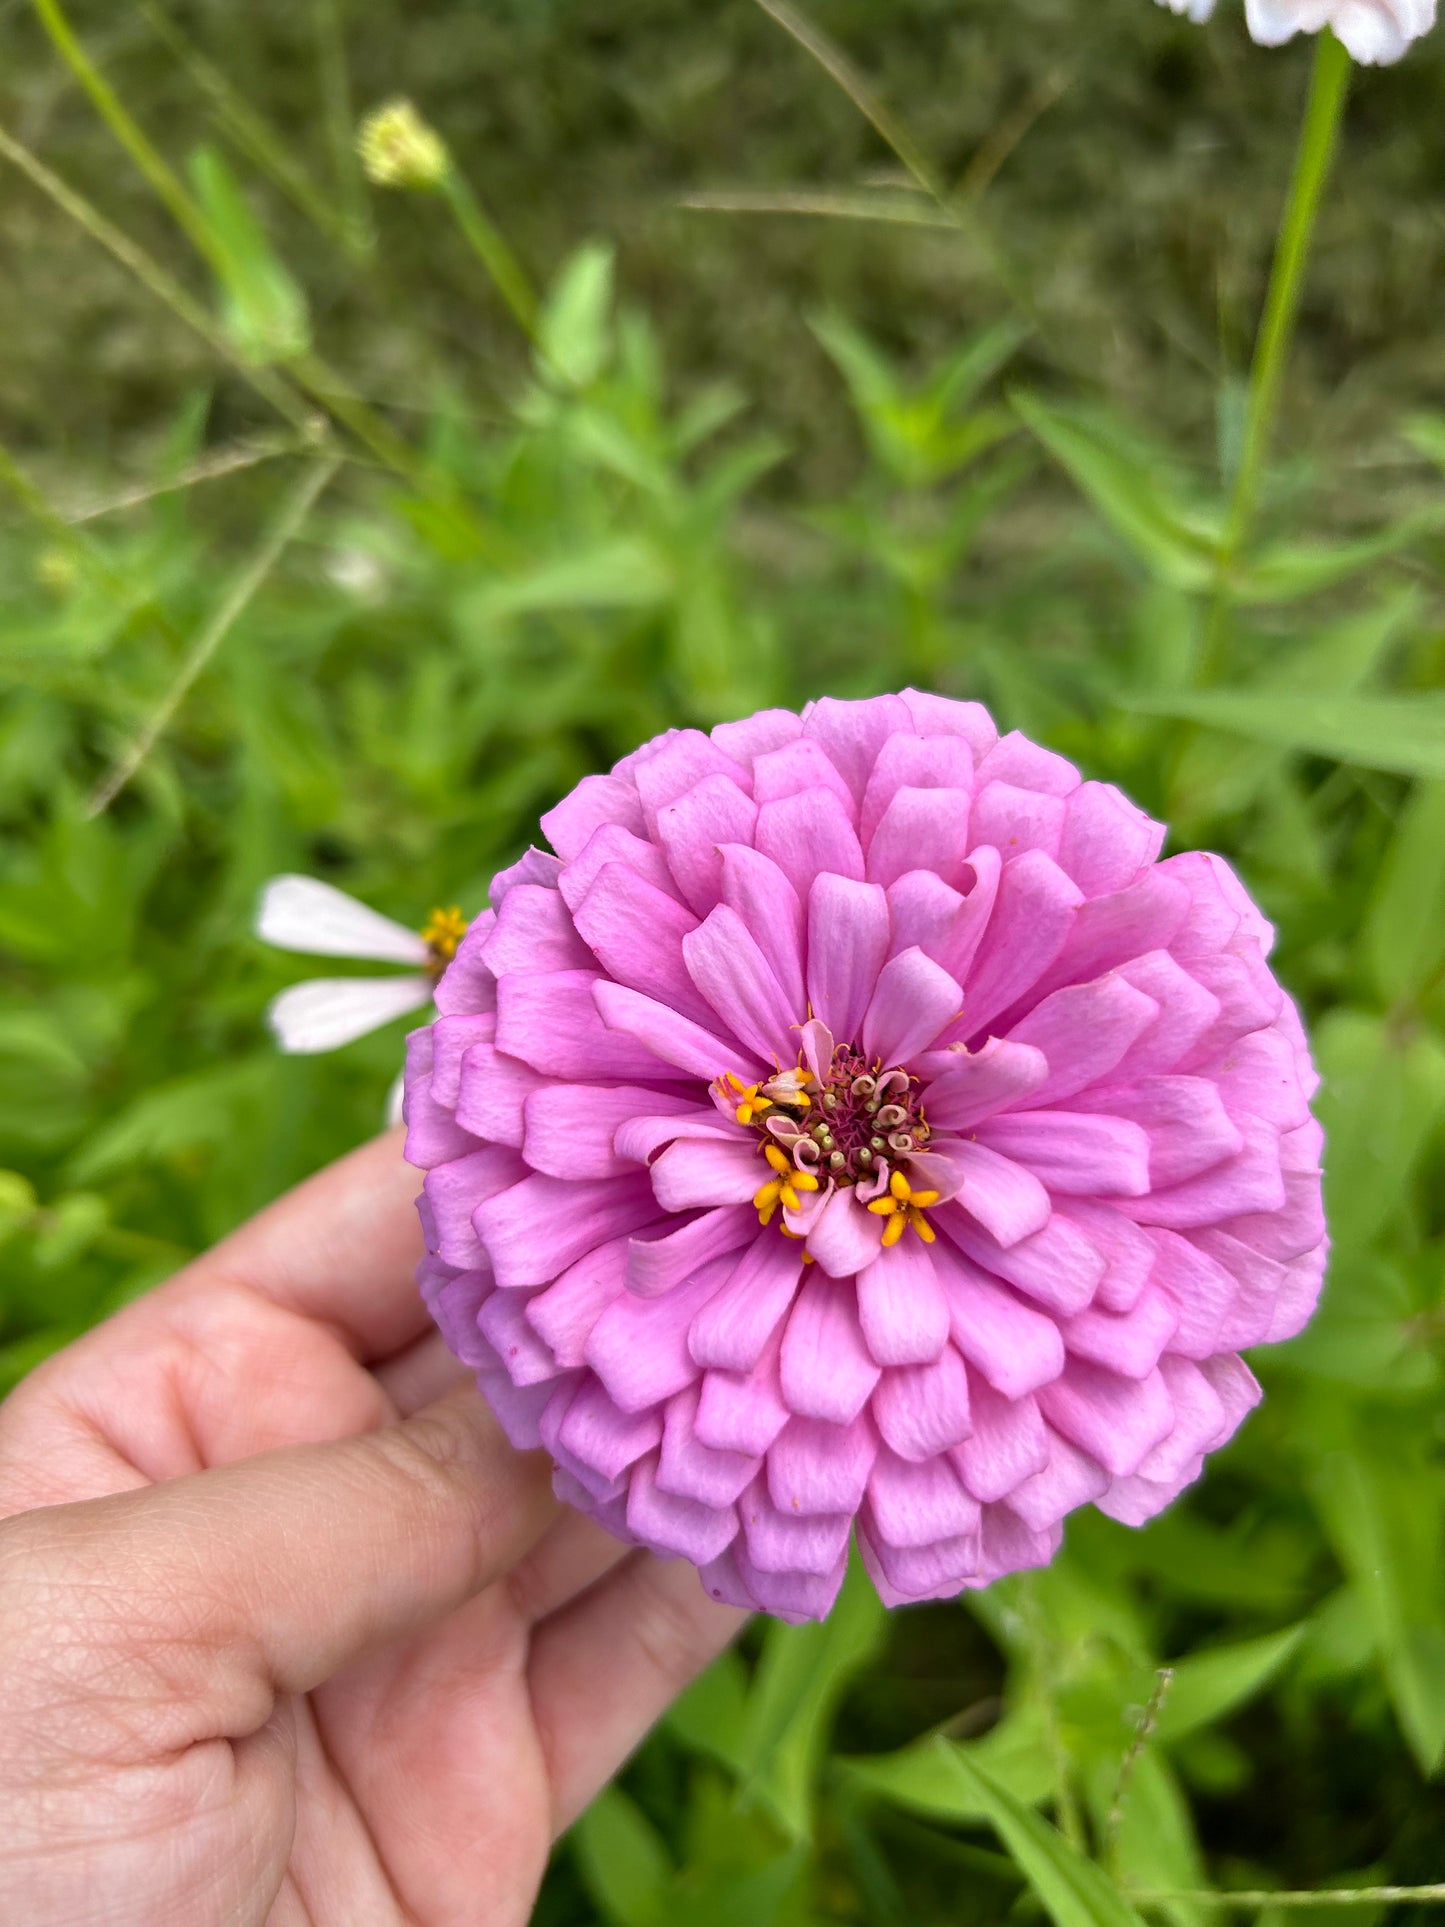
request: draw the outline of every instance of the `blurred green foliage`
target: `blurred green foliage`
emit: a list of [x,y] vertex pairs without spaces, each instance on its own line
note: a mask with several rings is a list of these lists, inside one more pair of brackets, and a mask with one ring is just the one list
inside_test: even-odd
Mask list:
[[[1445,1880],[1445,1404],[1445,614],[1438,306],[1445,44],[1357,87],[1261,510],[1238,544],[1228,532],[1251,336],[1309,55],[1259,55],[1229,17],[1205,35],[1137,0],[820,2],[816,20],[850,49],[841,88],[756,6],[586,3],[173,7],[75,8],[93,69],[68,68],[22,12],[0,94],[0,237],[9,260],[0,380],[0,950],[0,1378],[4,1384],[377,1124],[401,1027],[318,1061],[275,1056],[261,1012],[294,970],[248,935],[259,884],[287,868],[322,874],[413,925],[437,902],[476,905],[555,795],[663,727],[916,681],[983,699],[1170,820],[1176,844],[1228,851],[1280,926],[1279,967],[1313,1021],[1337,1256],[1316,1323],[1259,1365],[1269,1398],[1188,1499],[1141,1534],[1081,1515],[1053,1570],[891,1618],[853,1581],[824,1627],[761,1627],[696,1685],[558,1853],[538,1919],[648,1927],[684,1909],[697,1927],[1052,1919],[1057,1927],[1206,1926],[1200,1887],[1318,1888]],[[456,166],[434,194],[370,196],[353,159],[353,113],[404,85],[439,119]]]

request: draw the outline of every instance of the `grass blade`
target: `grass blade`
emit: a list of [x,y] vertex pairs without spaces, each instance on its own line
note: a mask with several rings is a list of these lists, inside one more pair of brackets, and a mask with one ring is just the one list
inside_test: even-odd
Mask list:
[[199,634],[163,699],[133,744],[93,795],[88,813],[91,818],[102,814],[137,772],[169,724],[183,699],[271,572],[340,466],[340,456],[328,453],[307,470],[281,510],[254,556],[236,579]]

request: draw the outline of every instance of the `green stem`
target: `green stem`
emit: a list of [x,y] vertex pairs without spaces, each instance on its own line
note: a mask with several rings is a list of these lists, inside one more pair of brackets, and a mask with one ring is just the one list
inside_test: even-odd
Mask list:
[[339,0],[313,0],[313,24],[319,61],[324,123],[348,245],[359,257],[369,254],[375,242],[365,179],[357,161],[354,136],[355,122],[349,69]]
[[1293,338],[1313,236],[1335,149],[1350,77],[1351,61],[1341,44],[1328,29],[1319,36],[1310,91],[1292,182],[1279,234],[1266,305],[1251,372],[1248,413],[1239,466],[1235,476],[1224,548],[1232,560],[1247,533],[1271,436],[1280,388]]
[[453,167],[448,167],[438,185],[463,235],[483,265],[509,309],[529,338],[535,338],[539,304],[525,273],[504,236],[489,217],[463,176]]
[[1166,1890],[1128,1891],[1128,1898],[1138,1905],[1168,1905],[1173,1904],[1253,1910],[1265,1908],[1294,1908],[1372,1906],[1399,1904],[1445,1903],[1445,1882],[1416,1886],[1383,1886],[1314,1890]]
[[33,0],[34,8],[54,46],[109,127],[204,258],[215,265],[219,259],[208,221],[174,172],[155,149],[81,45],[57,0]]
[[84,230],[186,326],[209,343],[230,367],[304,436],[313,435],[317,420],[301,395],[274,371],[246,363],[225,333],[196,299],[158,262],[0,126],[0,157],[8,160],[73,221]]
[[103,813],[136,773],[162,735],[189,691],[276,565],[340,465],[340,457],[328,451],[304,473],[267,532],[257,552],[228,589],[183,660],[167,692],[128,751],[124,753],[91,799],[88,815],[93,818]]
[[1327,28],[1318,38],[1308,99],[1292,178],[1278,236],[1265,308],[1252,361],[1244,439],[1232,486],[1225,529],[1218,555],[1215,601],[1200,671],[1200,681],[1209,681],[1220,666],[1226,638],[1230,578],[1249,533],[1272,436],[1281,387],[1293,340],[1316,225],[1331,167],[1349,84],[1351,62],[1341,44]]
[[221,125],[236,144],[328,238],[355,255],[360,252],[346,219],[332,209],[300,166],[292,158],[281,137],[265,118],[233,87],[222,70],[186,38],[157,0],[139,0],[139,11],[209,101]]

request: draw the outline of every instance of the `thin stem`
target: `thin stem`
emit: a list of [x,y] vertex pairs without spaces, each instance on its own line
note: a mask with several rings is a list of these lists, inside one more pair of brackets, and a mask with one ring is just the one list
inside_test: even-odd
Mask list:
[[340,0],[313,0],[313,24],[319,60],[324,123],[337,191],[342,201],[343,221],[351,251],[364,255],[372,250],[374,235],[365,179],[355,154],[355,118]]
[[438,185],[463,235],[486,270],[513,315],[529,338],[535,338],[538,315],[538,299],[507,240],[489,217],[466,180],[455,167],[448,167]]
[[103,812],[137,772],[173,718],[183,699],[271,572],[340,465],[340,456],[329,453],[312,465],[289,496],[254,556],[239,574],[195,640],[167,692],[138,737],[94,794],[87,813],[93,818]]
[[308,453],[307,442],[280,438],[236,446],[202,458],[169,479],[128,490],[121,494],[86,506],[63,517],[66,526],[72,528],[142,506],[165,496],[185,491],[200,484],[230,476],[278,458]]
[[1280,388],[1294,334],[1314,232],[1337,141],[1351,70],[1350,58],[1331,31],[1319,35],[1310,90],[1294,172],[1277,243],[1266,305],[1252,366],[1247,417],[1239,465],[1234,481],[1225,541],[1226,552],[1233,556],[1243,540],[1254,508],[1274,421]]
[[[981,252],[1007,298],[1045,340],[1050,336],[1029,292],[982,219],[974,197],[954,198],[908,129],[896,118],[878,93],[835,42],[787,0],[756,0],[756,4],[790,35],[844,93],[895,154],[921,190],[938,208],[949,226]],[[1069,360],[1064,344],[1053,344],[1062,362]]]
[[1282,382],[1294,336],[1313,238],[1332,162],[1348,90],[1351,62],[1340,41],[1327,29],[1318,36],[1310,87],[1293,174],[1278,235],[1265,307],[1252,362],[1246,420],[1238,467],[1234,476],[1224,534],[1218,552],[1215,601],[1199,679],[1208,681],[1221,664],[1228,607],[1229,578],[1248,536],[1269,449]]
[[[0,156],[8,159],[137,278],[184,323],[207,341],[247,382],[313,443],[323,424],[291,382],[272,370],[252,365],[242,358],[222,328],[172,275],[0,127]],[[383,465],[434,500],[442,499],[462,517],[461,504],[452,496],[441,496],[419,457],[338,374],[312,353],[289,361],[287,372]],[[475,538],[479,530],[475,517],[465,516],[468,532]]]
[[[32,0],[53,41],[110,127],[205,259],[224,276],[225,265],[202,212],[82,50],[56,0]],[[294,357],[287,365],[294,378],[327,406],[382,463],[431,494],[422,466],[408,446],[387,427],[347,385],[312,354]],[[212,339],[226,337],[210,323],[203,331]],[[170,305],[182,312],[173,297]],[[186,306],[197,312],[187,296]]]
[[1383,1886],[1314,1890],[1237,1890],[1233,1891],[1197,1890],[1130,1890],[1127,1897],[1138,1905],[1158,1905],[1178,1903],[1248,1910],[1271,1907],[1292,1908],[1420,1903],[1445,1904],[1445,1882],[1416,1886]]
[[1140,1758],[1154,1732],[1175,1677],[1173,1667],[1164,1666],[1158,1669],[1154,1690],[1121,1763],[1113,1800],[1106,1820],[1104,1840],[1105,1857],[1118,1875],[1118,1840],[1134,1775]]
[[1081,1853],[1088,1854],[1089,1848],[1081,1806],[1074,1786],[1072,1764],[1060,1721],[1058,1706],[1058,1670],[1035,1589],[1027,1585],[1019,1590],[1021,1616],[1035,1669],[1040,1700],[1044,1744],[1052,1766],[1055,1815],[1059,1831]]
[[270,177],[307,218],[333,241],[353,254],[360,253],[348,219],[338,216],[290,154],[281,136],[230,82],[224,72],[183,34],[157,0],[138,0],[141,14],[211,103],[223,128],[258,168]]
[[[99,548],[86,536],[78,532],[54,506],[5,447],[0,444],[0,485],[7,489],[33,519],[98,587],[122,609],[130,610],[136,600],[131,588],[112,568]],[[154,606],[144,611],[144,620],[165,645],[176,647],[181,639],[165,614]]]
[[942,206],[948,203],[946,188],[906,128],[896,120],[877,93],[836,44],[786,0],[756,0],[758,4],[824,69],[870,123],[907,169],[922,190]]
[[210,226],[194,200],[124,106],[122,101],[86,53],[57,0],[31,0],[37,15],[56,49],[111,130],[204,258],[214,264],[219,259]]
[[194,332],[200,336],[259,394],[302,433],[314,433],[316,419],[302,396],[274,371],[248,364],[204,307],[156,260],[0,127],[0,156],[8,160]]

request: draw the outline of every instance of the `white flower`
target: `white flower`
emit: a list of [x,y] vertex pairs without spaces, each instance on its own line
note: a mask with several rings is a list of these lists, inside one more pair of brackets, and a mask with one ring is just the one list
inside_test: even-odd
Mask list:
[[[1248,29],[1258,44],[1277,47],[1300,32],[1315,33],[1330,27],[1355,61],[1364,64],[1390,64],[1400,59],[1412,43],[1435,26],[1437,0],[1245,0]],[[1210,18],[1215,0],[1160,0],[1174,11],[1199,22]]]
[[411,965],[413,970],[402,976],[313,979],[281,991],[268,1008],[268,1022],[283,1052],[312,1054],[333,1050],[431,1002],[437,977],[453,955],[467,925],[458,910],[434,911],[423,933],[412,932],[324,882],[296,874],[272,878],[263,891],[255,928],[261,939],[287,951]]

